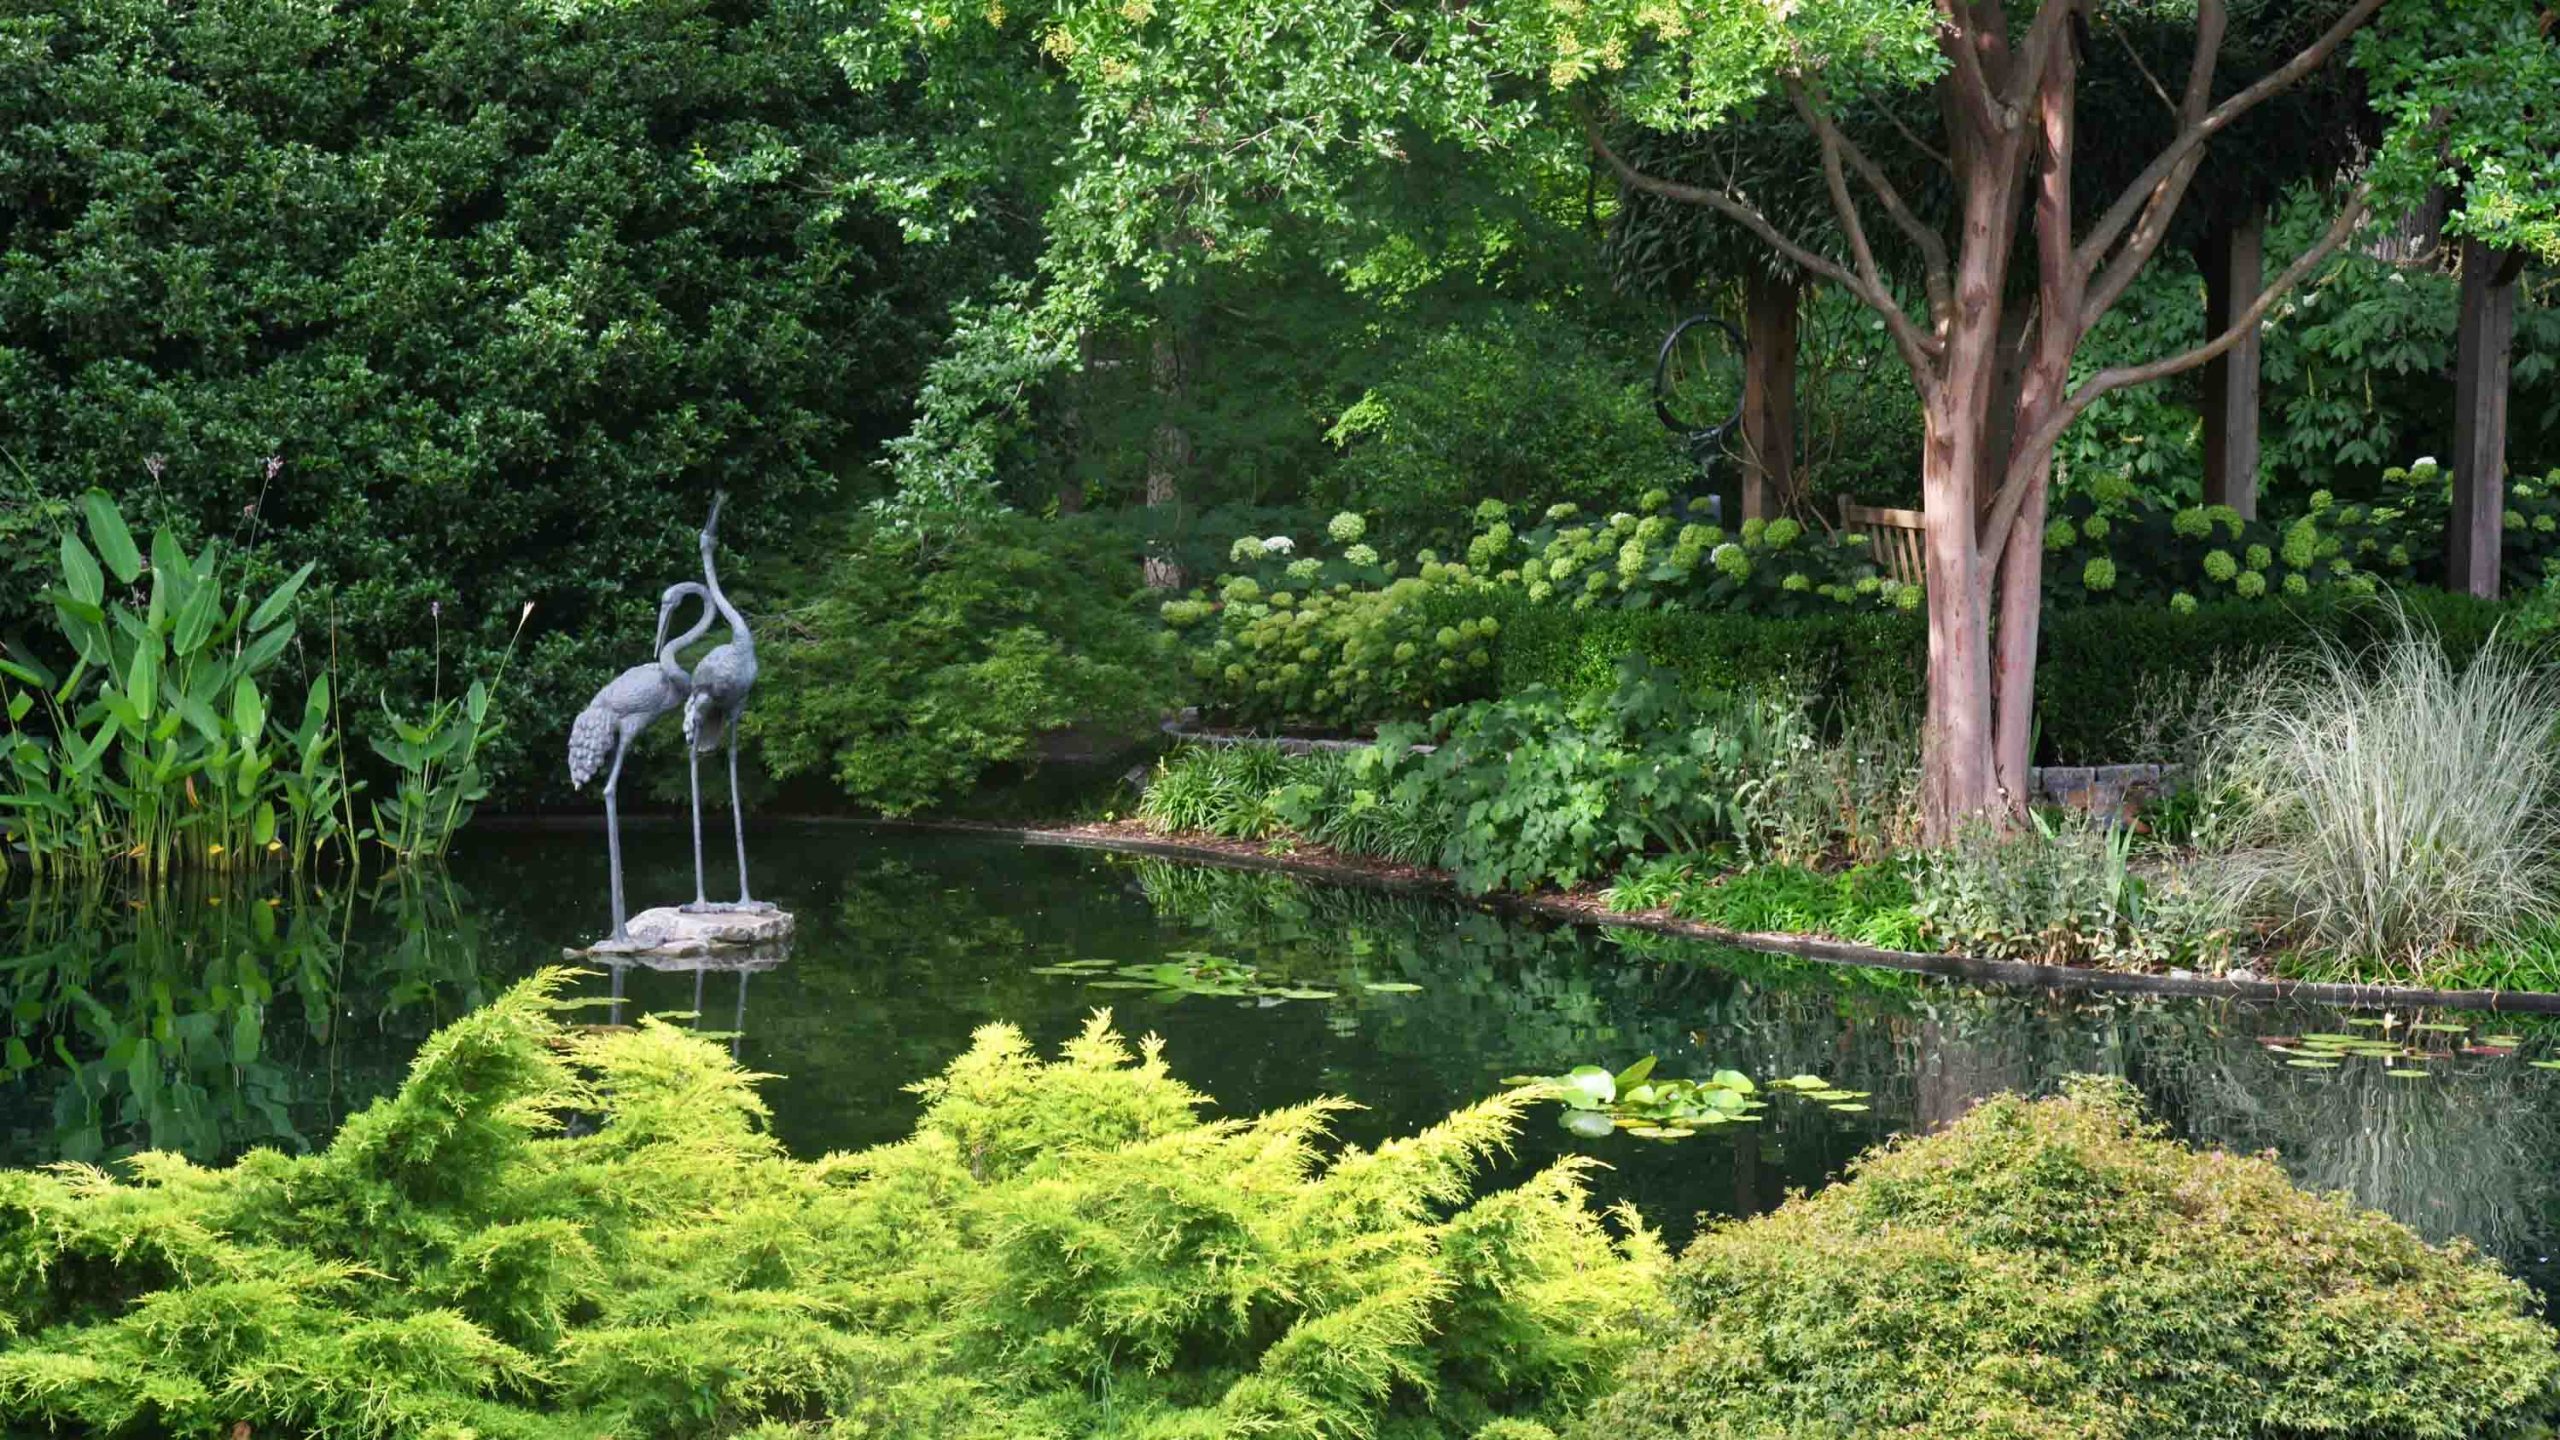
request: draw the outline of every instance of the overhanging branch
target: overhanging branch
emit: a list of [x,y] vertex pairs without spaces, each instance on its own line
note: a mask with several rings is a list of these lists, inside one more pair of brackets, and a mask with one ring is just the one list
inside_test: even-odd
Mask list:
[[2070,425],[2095,402],[2113,391],[2166,378],[2200,367],[2222,356],[2259,327],[2268,311],[2314,269],[2346,244],[2369,213],[2371,180],[2360,181],[2320,241],[2297,257],[2224,332],[2187,351],[2142,365],[2108,368],[2093,375],[2015,444],[1983,532],[1984,549],[1995,553],[2013,522],[2030,478]]

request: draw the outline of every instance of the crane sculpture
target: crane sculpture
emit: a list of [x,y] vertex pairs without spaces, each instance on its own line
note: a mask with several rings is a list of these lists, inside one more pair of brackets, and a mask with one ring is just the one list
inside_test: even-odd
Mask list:
[[[602,790],[607,820],[614,944],[629,942],[618,823],[617,788],[624,761],[633,742],[654,720],[684,705],[692,692],[692,679],[675,662],[676,653],[708,632],[715,614],[704,585],[688,581],[669,586],[662,594],[657,625],[655,662],[628,668],[602,687],[576,718],[569,737],[568,760],[573,789],[583,787],[611,759]],[[702,613],[689,630],[671,639],[668,632],[674,612],[687,596],[703,601]]]
[[[695,662],[683,719],[692,787],[696,899],[682,908],[686,913],[759,912],[775,909],[769,903],[755,901],[750,894],[737,766],[737,726],[758,673],[754,639],[747,621],[728,600],[717,581],[715,562],[716,524],[725,494],[715,494],[709,518],[699,536],[706,598],[730,627],[728,639]],[[739,879],[739,900],[714,904],[705,896],[698,770],[698,757],[726,743]]]

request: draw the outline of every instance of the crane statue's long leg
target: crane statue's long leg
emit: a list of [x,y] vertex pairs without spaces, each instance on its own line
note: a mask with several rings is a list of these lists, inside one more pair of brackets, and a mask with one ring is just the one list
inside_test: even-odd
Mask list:
[[733,831],[736,843],[740,894],[736,907],[742,910],[753,909],[754,903],[749,889],[746,850],[743,833],[743,815],[737,768],[737,727],[734,716],[727,727],[729,784],[733,811]]
[[705,892],[698,768],[698,750],[689,737],[686,742],[688,761],[694,868],[696,883],[696,896],[693,902],[683,908],[690,913],[701,913],[711,908]]
[[608,828],[611,906],[613,923],[611,940],[618,943],[628,941],[626,908],[621,851],[619,839],[617,793],[619,776],[629,744],[629,734],[617,726],[615,751],[612,767],[603,788]]

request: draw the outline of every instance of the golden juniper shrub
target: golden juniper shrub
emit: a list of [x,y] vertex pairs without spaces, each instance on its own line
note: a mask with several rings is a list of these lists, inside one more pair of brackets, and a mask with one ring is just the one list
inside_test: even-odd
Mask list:
[[1679,1318],[1585,1422],[1592,1440],[1785,1440],[1959,1436],[2004,1440],[2274,1440],[2279,1437],[2433,1440],[2549,1435],[2560,1357],[2530,1290],[2461,1243],[2435,1248],[2389,1217],[2296,1188],[2270,1159],[2189,1150],[2142,1117],[2130,1086],[2082,1077],[2059,1099],[1994,1098],[1939,1135],[1896,1142],[1853,1163],[1848,1180],[1762,1217],[1704,1232],[1675,1268],[1670,1289]]
[[350,1120],[327,1151],[300,1159],[261,1151],[219,1171],[149,1154],[123,1179],[84,1167],[0,1173],[0,1423],[87,1434],[329,1437],[862,1436],[866,1437],[1269,1436],[1537,1439],[1567,1427],[1659,1316],[1660,1246],[1640,1225],[1603,1223],[1572,1164],[1477,1199],[1469,1181],[1518,1123],[1516,1097],[1470,1107],[1416,1136],[1327,1156],[1330,1100],[1242,1120],[1203,1119],[1209,1099],[1174,1079],[1153,1039],[1131,1048],[1100,1014],[1051,1061],[1008,1026],[989,1026],[943,1074],[917,1086],[925,1117],[903,1143],[804,1163],[775,1145],[754,1082],[718,1048],[668,1026],[588,1033],[562,1024],[557,971],[527,982],[432,1039],[399,1093]]

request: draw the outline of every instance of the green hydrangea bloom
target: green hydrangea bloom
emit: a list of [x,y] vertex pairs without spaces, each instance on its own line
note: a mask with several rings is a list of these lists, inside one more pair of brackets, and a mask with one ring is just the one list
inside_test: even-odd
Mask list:
[[2226,505],[2206,506],[2206,512],[2212,522],[2225,526],[2231,538],[2236,540],[2242,535],[2245,523],[2234,507]]
[[1737,581],[1746,580],[1751,572],[1751,562],[1747,553],[1738,545],[1728,542],[1717,546],[1711,555],[1711,562],[1720,572]]
[[2068,518],[2056,518],[2047,525],[2044,534],[2044,547],[2049,551],[2060,551],[2068,548],[2077,541],[2077,531]]
[[2298,597],[2306,596],[2309,592],[2309,583],[2303,574],[2297,572],[2285,574],[2282,584],[2283,592],[2289,596]]
[[1740,528],[1741,539],[1746,545],[1758,543],[1767,531],[1769,523],[1765,518],[1751,517],[1744,520]]
[[2325,488],[2314,490],[2308,500],[2308,510],[2315,515],[2325,512],[2335,503],[2333,493]]
[[1410,663],[1418,653],[1418,647],[1411,641],[1403,641],[1396,645],[1393,652],[1394,659],[1399,663]]
[[2172,517],[2173,532],[2184,538],[2201,539],[2208,537],[2211,531],[2211,518],[2203,508],[2199,506],[2181,509]]
[[1906,612],[1917,610],[1924,595],[1920,587],[1906,584],[1900,587],[1892,599],[1897,608]]
[[2082,578],[2084,587],[2092,591],[2102,592],[2112,590],[2116,584],[2117,574],[2115,563],[2110,556],[2100,555],[2091,558],[2084,567]]
[[2174,593],[2170,598],[2170,606],[2173,612],[2180,614],[2191,614],[2196,610],[2198,603],[2195,596],[2185,591],[2181,590]]
[[1336,543],[1347,545],[1361,540],[1365,535],[1365,520],[1357,513],[1346,511],[1335,514],[1328,522],[1327,533]]
[[1861,577],[1854,582],[1854,589],[1857,594],[1864,595],[1875,594],[1880,587],[1881,582],[1878,577],[1871,575]]
[[1240,604],[1251,603],[1260,599],[1263,594],[1258,583],[1250,576],[1235,576],[1226,580],[1222,587],[1222,595],[1228,602]]
[[2308,569],[2316,558],[2320,538],[2316,525],[2307,518],[2295,521],[2287,530],[2282,543],[2281,552],[2286,564],[2296,569]]
[[1550,506],[1545,513],[1545,519],[1551,523],[1559,523],[1573,518],[1580,513],[1578,507],[1574,503],[1566,502]]
[[1553,586],[1543,580],[1528,585],[1526,593],[1532,604],[1543,604],[1553,596]]
[[1661,510],[1669,505],[1671,498],[1670,491],[1661,487],[1656,487],[1645,491],[1638,501],[1638,510],[1649,513]]
[[2260,598],[2266,593],[2267,585],[2265,577],[2260,571],[2248,570],[2240,573],[2234,581],[2235,592],[2245,598]]
[[1378,557],[1374,548],[1365,543],[1354,543],[1345,548],[1344,559],[1351,564],[1364,567],[1376,565]]
[[1609,572],[1595,569],[1586,576],[1584,588],[1587,592],[1596,592],[1606,587],[1612,578]]
[[2504,528],[2511,530],[2523,530],[2526,524],[2525,518],[2519,511],[2512,509],[2506,509],[2503,514]]
[[1790,572],[1781,580],[1781,589],[1792,592],[1800,592],[1808,590],[1811,586],[1810,578],[1801,572]]
[[2238,564],[2228,551],[2218,548],[2206,552],[2203,562],[2203,568],[2208,578],[2217,582],[2226,583],[2232,580],[2239,570]]
[[1294,560],[1286,567],[1286,574],[1292,581],[1302,584],[1307,584],[1316,580],[1322,571],[1321,562],[1311,557]]
[[2083,521],[2080,527],[2081,533],[2090,540],[2103,540],[2110,532],[2110,522],[2103,514],[2092,514]]
[[1435,641],[1441,649],[1452,649],[1458,642],[1459,636],[1455,628],[1450,626],[1443,626],[1436,632]]
[[2244,552],[2245,568],[2251,570],[2265,570],[2272,562],[2272,554],[2267,547],[2261,544],[2250,544]]
[[1509,513],[1509,507],[1500,499],[1488,498],[1477,504],[1474,510],[1474,518],[1478,525],[1491,525],[1506,520]]
[[1782,549],[1791,544],[1803,534],[1803,526],[1791,517],[1779,517],[1768,522],[1763,532],[1764,543],[1771,549]]
[[1620,549],[1616,558],[1616,570],[1621,577],[1632,580],[1646,569],[1647,549],[1640,539],[1630,539]]
[[2404,544],[2393,544],[2386,553],[2386,558],[2393,567],[2405,567],[2410,564],[2410,553]]
[[2560,528],[2560,522],[2551,513],[2543,513],[2532,517],[2532,528],[2539,533],[2551,533]]

